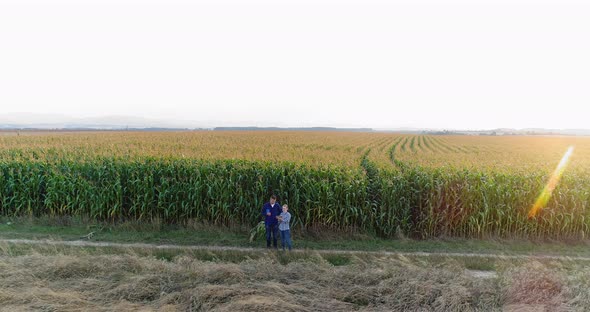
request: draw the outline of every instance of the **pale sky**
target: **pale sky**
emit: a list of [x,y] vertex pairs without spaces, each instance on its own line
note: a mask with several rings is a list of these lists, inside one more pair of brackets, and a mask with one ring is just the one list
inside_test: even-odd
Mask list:
[[122,115],[216,123],[224,125],[291,126],[339,126],[385,128],[410,127],[464,129],[488,129],[501,127],[590,128],[590,6],[583,1],[483,1],[388,1],[352,0],[196,1],[153,0],[60,1],[0,0],[0,115],[17,112],[64,114],[79,117]]

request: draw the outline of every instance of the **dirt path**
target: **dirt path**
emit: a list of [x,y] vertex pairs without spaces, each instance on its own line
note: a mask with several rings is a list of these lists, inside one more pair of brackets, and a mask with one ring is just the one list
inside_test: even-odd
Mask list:
[[[9,239],[0,239],[0,243],[40,245],[66,246],[81,247],[102,247],[135,248],[158,249],[168,250],[173,249],[190,250],[228,251],[251,252],[265,252],[268,250],[264,248],[233,247],[225,246],[189,245],[179,245],[161,244],[163,245],[140,243],[127,243],[99,242],[79,240],[71,241],[47,240]],[[372,251],[350,250],[312,250],[308,249],[302,250],[296,249],[292,252],[316,252],[324,254],[365,254],[389,256],[395,255],[406,256],[433,257],[454,257],[477,258],[512,259],[562,260],[581,261],[590,261],[590,257],[574,256],[538,255],[506,255],[500,254],[441,252],[422,252]]]

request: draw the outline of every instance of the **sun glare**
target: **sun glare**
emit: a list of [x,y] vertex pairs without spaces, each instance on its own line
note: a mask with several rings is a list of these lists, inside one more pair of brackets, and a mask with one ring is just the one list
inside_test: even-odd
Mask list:
[[533,218],[541,209],[545,207],[551,197],[553,191],[557,185],[566,167],[570,157],[573,153],[574,147],[570,146],[562,158],[547,184],[531,209],[528,214],[529,218]]

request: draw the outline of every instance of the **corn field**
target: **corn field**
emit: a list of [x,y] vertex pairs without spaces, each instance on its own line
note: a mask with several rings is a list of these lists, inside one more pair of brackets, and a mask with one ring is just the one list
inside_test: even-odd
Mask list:
[[[256,225],[260,220],[259,209],[272,193],[277,194],[281,203],[289,203],[295,228],[320,225],[342,230],[361,229],[386,237],[402,234],[413,237],[504,237],[585,238],[590,232],[590,213],[587,208],[590,202],[590,139],[574,137],[488,137],[405,135],[382,133],[273,132],[206,132],[153,133],[136,132],[23,133],[19,135],[7,132],[0,134],[0,214],[6,216],[82,216],[97,220],[116,222],[127,220],[151,221],[156,219],[171,223],[181,223],[192,220],[221,225]],[[546,207],[535,218],[529,218],[528,213],[568,145],[576,148],[569,165]]]

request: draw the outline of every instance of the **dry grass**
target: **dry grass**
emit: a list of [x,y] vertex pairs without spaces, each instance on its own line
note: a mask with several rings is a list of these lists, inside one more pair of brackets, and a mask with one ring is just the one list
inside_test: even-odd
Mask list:
[[301,256],[266,253],[253,257],[236,258],[236,261],[205,261],[194,255],[180,254],[167,261],[136,250],[126,250],[113,254],[79,248],[37,247],[23,250],[13,244],[0,247],[0,311],[226,311],[251,311],[272,310],[295,311],[498,311],[559,311],[582,310],[590,304],[590,294],[586,291],[590,285],[590,269],[576,263],[504,262],[497,264],[498,278],[477,278],[466,272],[466,267],[455,259],[438,260],[433,262],[400,256],[351,255],[350,264],[334,266],[320,254],[310,253]]
[[512,274],[510,274],[510,282],[507,289],[507,302],[515,304],[538,304],[555,306],[559,306],[564,300],[562,293],[564,289],[564,282],[559,275],[548,269],[540,263],[536,262],[532,262],[523,267],[518,268],[513,270]]

